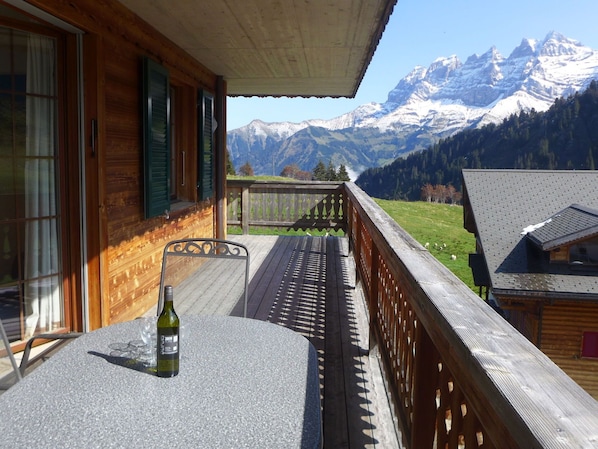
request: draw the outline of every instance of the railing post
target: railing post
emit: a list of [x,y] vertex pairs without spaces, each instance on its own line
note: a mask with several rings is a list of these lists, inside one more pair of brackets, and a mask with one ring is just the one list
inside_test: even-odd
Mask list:
[[247,185],[243,185],[241,195],[241,225],[243,235],[249,234],[250,205],[250,189]]
[[379,252],[376,245],[372,243],[371,252],[371,257],[370,278],[371,282],[368,302],[369,314],[370,318],[369,323],[369,353],[374,354],[377,349],[377,330],[379,310],[378,309],[379,284],[378,279],[379,265],[380,267],[379,258]]
[[439,360],[436,349],[428,334],[422,325],[418,325],[416,332],[416,349],[414,365],[413,406],[413,413],[411,433],[411,448],[432,448],[434,439],[436,423],[436,394],[437,382],[439,370],[438,366]]

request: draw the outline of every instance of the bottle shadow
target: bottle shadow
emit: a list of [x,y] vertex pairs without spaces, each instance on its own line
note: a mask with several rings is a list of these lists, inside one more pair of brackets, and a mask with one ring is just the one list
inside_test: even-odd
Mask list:
[[99,357],[104,359],[108,362],[115,365],[130,369],[147,374],[155,376],[157,375],[156,367],[147,366],[144,362],[138,360],[130,357],[116,356],[105,354],[95,351],[88,351],[88,354]]

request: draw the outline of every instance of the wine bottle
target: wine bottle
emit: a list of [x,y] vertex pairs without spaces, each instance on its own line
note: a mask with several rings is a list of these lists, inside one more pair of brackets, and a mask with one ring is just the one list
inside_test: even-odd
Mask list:
[[179,319],[174,309],[173,302],[173,288],[170,284],[164,287],[164,304],[163,309],[157,321],[157,375],[160,377],[172,377],[177,375],[179,371]]

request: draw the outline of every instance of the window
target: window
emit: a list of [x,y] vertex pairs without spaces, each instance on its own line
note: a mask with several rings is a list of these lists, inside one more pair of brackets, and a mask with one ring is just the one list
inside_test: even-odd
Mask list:
[[[195,186],[200,199],[204,200],[213,196],[214,174],[214,150],[213,135],[215,122],[213,118],[213,97],[208,93],[200,92],[197,104],[198,122],[197,141],[192,137],[194,130],[193,120],[184,120],[193,114],[186,113],[194,108],[195,100],[195,89],[178,83],[172,85],[168,71],[157,63],[146,58],[143,64],[143,71],[144,177],[144,205],[146,218],[159,216],[171,210],[171,205],[176,202],[177,208],[185,207],[185,203],[196,199]],[[189,150],[197,144],[197,151]]]
[[569,250],[569,262],[573,264],[584,265],[598,265],[598,239],[594,237],[594,238],[577,243],[571,246]]
[[193,204],[197,197],[196,188],[197,173],[196,150],[197,141],[195,137],[195,121],[194,117],[196,89],[192,86],[171,77],[170,102],[170,143],[171,147],[170,178],[170,196],[171,210],[182,209]]
[[583,333],[581,357],[584,358],[591,358],[598,359],[598,331],[587,331]]

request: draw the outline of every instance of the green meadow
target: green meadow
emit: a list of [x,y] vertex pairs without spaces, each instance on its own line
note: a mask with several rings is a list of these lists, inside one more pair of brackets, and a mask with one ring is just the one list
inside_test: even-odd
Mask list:
[[476,293],[478,292],[478,288],[474,286],[471,270],[468,264],[468,255],[475,252],[475,236],[463,228],[463,207],[459,206],[424,202],[420,201],[414,202],[374,199],[377,204],[383,209],[406,231],[421,244],[428,247],[429,252],[433,255]]

